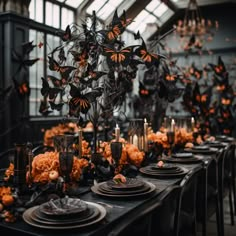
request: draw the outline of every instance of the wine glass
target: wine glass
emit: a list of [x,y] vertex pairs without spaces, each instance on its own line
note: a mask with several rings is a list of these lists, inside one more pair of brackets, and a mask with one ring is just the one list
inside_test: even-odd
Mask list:
[[193,142],[195,146],[197,143],[197,138],[199,134],[199,132],[197,131],[193,131],[192,134],[193,138]]
[[74,153],[72,152],[60,152],[59,155],[59,159],[60,171],[62,175],[65,182],[68,183],[70,180],[70,176],[73,166],[73,159]]
[[170,145],[170,154],[172,154],[173,148],[175,141],[175,132],[173,131],[168,131],[167,134],[167,140]]
[[115,163],[115,164],[116,169],[119,165],[119,161],[121,157],[122,153],[122,143],[120,142],[111,142],[111,145],[110,143],[112,157]]

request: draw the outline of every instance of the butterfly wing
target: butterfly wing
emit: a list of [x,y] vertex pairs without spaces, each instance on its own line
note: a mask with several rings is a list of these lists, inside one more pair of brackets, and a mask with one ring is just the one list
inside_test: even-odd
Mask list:
[[59,103],[57,104],[51,101],[49,101],[49,103],[51,107],[52,110],[55,110],[60,111],[62,108],[64,104],[65,103]]
[[22,97],[28,96],[30,95],[30,91],[29,82],[25,80],[21,81],[23,82],[19,82],[14,78],[13,77],[14,86],[17,93],[20,98],[24,98]]
[[58,31],[57,34],[61,39],[61,40],[65,42],[71,40],[72,36],[71,32],[70,25],[67,25],[66,29],[64,30],[66,31]]
[[54,61],[53,57],[48,56],[49,62],[49,69],[53,71],[59,71],[60,67],[59,63],[55,60]]
[[43,116],[47,117],[45,116],[49,116],[47,115],[53,112],[49,110],[50,107],[48,105],[46,101],[42,100],[41,101],[39,109],[39,114],[40,112]]
[[145,65],[149,68],[154,65],[158,66],[160,62],[161,57],[162,58],[165,58],[165,56],[158,54],[148,52],[146,45],[143,39],[142,41],[142,45],[135,50],[135,54],[143,61],[144,61]]
[[123,66],[128,66],[129,62],[131,58],[131,56],[133,52],[133,47],[128,47],[124,48],[119,51],[117,51],[113,49],[108,47],[104,47],[104,53],[107,57],[107,61],[108,65],[112,66],[116,66],[121,64]]

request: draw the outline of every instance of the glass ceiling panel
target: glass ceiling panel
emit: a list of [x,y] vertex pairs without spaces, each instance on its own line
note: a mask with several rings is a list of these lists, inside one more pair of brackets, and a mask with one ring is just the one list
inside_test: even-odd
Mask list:
[[168,9],[168,7],[163,3],[156,8],[158,9],[155,9],[153,13],[158,17],[160,18]]
[[159,6],[161,2],[158,0],[152,0],[146,7],[147,10],[151,12],[157,8],[157,6]]
[[87,13],[91,15],[92,15],[92,12],[95,11],[97,12],[104,4],[106,2],[103,0],[97,0],[93,2],[86,10]]
[[65,4],[75,8],[78,8],[79,6],[83,1],[84,0],[66,0],[65,3]]
[[96,12],[96,14],[100,19],[105,20],[114,12],[116,8],[122,4],[125,0],[106,0],[96,0],[87,8],[86,12],[91,15],[94,9]]

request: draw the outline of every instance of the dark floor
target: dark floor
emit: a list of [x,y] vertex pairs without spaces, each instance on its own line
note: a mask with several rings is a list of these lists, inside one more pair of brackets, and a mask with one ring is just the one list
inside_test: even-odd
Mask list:
[[[230,220],[230,216],[229,205],[228,198],[225,198],[224,201],[224,228],[225,236],[236,236],[236,215],[234,218],[234,224],[232,227]],[[207,227],[207,236],[217,236],[216,218],[214,214],[208,222]],[[199,232],[197,236],[201,236],[201,232],[200,234]]]

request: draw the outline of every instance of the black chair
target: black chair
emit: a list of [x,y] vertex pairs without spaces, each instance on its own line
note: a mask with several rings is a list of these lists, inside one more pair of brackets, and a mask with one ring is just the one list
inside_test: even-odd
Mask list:
[[199,178],[203,173],[203,169],[202,166],[197,166],[197,167],[191,170],[183,179],[180,184],[180,185],[182,189],[181,193],[181,197],[179,223],[179,234],[177,235],[182,236],[186,235],[188,236],[197,234],[197,228],[196,209],[197,205],[196,204],[198,185],[197,185]]
[[[229,201],[229,205],[231,221],[231,225],[234,225],[234,217],[233,200],[234,198],[234,206],[236,210],[236,204],[235,199],[236,201],[235,192],[235,172],[234,168],[235,162],[235,144],[231,144],[226,149],[223,158],[222,163],[219,169],[220,189],[220,194],[221,214],[224,216],[224,204],[223,206],[224,201],[224,197],[227,196]],[[224,224],[224,217],[223,218],[222,224]]]
[[222,156],[223,150],[220,150],[215,156],[206,159],[203,164],[203,174],[200,179],[198,185],[197,204],[198,202],[197,211],[197,219],[202,225],[202,235],[205,236],[207,235],[207,224],[208,220],[215,212],[216,218],[217,232],[218,236],[222,236],[223,229],[222,220],[222,216],[220,208],[220,204],[219,183],[219,175],[218,166],[220,165],[220,161]]
[[139,213],[135,213],[131,216],[126,218],[118,224],[114,225],[111,231],[106,235],[111,236],[117,236],[140,235],[145,235],[149,236],[153,235],[166,236],[177,236],[178,230],[179,208],[181,188],[180,186],[171,186],[167,188],[159,195],[150,202],[149,202],[148,206],[144,206]]

